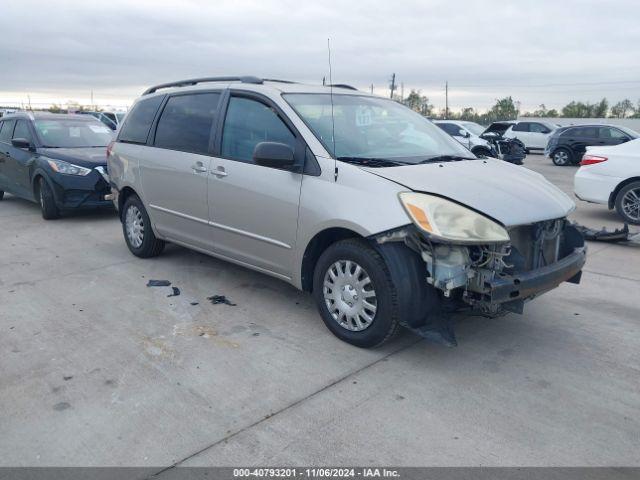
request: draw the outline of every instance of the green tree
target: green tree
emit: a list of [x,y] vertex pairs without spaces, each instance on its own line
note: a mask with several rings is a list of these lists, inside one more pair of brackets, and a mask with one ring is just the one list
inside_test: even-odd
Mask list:
[[519,112],[511,96],[500,99],[496,99],[496,104],[488,111],[487,118],[488,123],[492,121],[509,120],[513,120],[517,119]]
[[409,94],[404,100],[404,104],[413,110],[423,115],[428,116],[432,115],[433,109],[433,105],[429,104],[429,100],[428,97],[421,95],[421,91],[412,89]]
[[608,106],[608,102],[606,98],[603,98],[599,103],[595,104],[593,108],[592,117],[597,118],[606,118],[609,109]]
[[612,106],[611,111],[611,116],[615,118],[625,118],[629,115],[633,115],[635,113],[635,109],[633,103],[629,99],[625,99]]

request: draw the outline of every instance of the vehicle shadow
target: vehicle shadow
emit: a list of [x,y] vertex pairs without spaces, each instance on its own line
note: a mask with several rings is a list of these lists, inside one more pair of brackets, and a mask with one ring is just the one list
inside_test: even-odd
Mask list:
[[[94,209],[86,209],[70,210],[62,212],[60,218],[55,220],[49,220],[52,222],[80,222],[110,220],[118,217],[115,208],[98,208]],[[2,204],[7,204],[11,205],[13,212],[9,215],[34,214],[41,215],[41,210],[37,203],[5,193],[3,200],[0,201],[0,217],[3,216],[2,208]]]

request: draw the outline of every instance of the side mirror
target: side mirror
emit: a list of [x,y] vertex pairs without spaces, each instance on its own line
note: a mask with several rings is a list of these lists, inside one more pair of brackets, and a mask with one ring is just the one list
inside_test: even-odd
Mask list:
[[467,138],[471,135],[468,132],[462,129],[461,128],[458,132],[458,136],[460,136],[464,138]]
[[625,136],[621,138],[621,143],[624,143],[630,141],[630,138]]
[[545,129],[540,132],[543,134],[547,134],[551,132],[551,130],[547,129]]
[[295,157],[293,149],[288,145],[277,142],[260,142],[255,147],[253,155],[253,159],[256,164],[269,167],[287,169],[291,169],[295,162]]
[[32,150],[34,148],[30,141],[24,138],[15,138],[11,140],[12,146],[16,147],[16,148]]

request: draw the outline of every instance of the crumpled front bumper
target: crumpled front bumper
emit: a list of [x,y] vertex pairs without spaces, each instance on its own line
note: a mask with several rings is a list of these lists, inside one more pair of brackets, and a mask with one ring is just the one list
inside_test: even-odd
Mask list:
[[586,247],[574,248],[572,253],[552,264],[533,270],[508,274],[501,274],[485,282],[486,290],[483,294],[486,301],[495,304],[530,298],[550,290],[564,282],[579,283],[582,269],[586,261]]

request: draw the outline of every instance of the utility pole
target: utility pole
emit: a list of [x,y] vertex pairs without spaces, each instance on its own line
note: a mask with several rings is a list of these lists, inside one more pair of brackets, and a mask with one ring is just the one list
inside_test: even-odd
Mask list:
[[327,85],[326,84],[326,77],[323,76],[322,83],[323,86]]
[[28,102],[29,110],[32,110],[31,102],[30,97],[30,95],[27,95],[28,99]]
[[401,93],[400,98],[401,96],[401,102],[405,101],[404,100],[404,84],[405,83],[401,82]]
[[91,106],[92,110],[95,110],[94,101],[93,89],[92,91],[91,89]]
[[397,74],[393,73],[391,78],[390,91],[390,98],[393,99],[394,93],[395,89],[396,91],[396,86],[395,81],[396,75]]
[[448,119],[449,114],[448,97],[448,81],[446,81],[445,86],[445,119]]
[[372,83],[370,87],[371,94],[373,95],[374,91],[374,84]]

